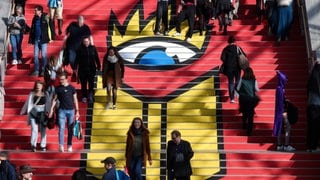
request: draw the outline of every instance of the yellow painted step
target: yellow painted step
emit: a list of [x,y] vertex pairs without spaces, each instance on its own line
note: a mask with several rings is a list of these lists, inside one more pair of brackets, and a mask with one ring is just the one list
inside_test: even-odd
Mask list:
[[180,123],[168,122],[167,124],[167,128],[174,129],[195,129],[197,131],[201,129],[216,129],[217,124],[215,123]]
[[179,115],[177,116],[169,116],[167,117],[167,121],[169,122],[173,121],[174,122],[182,122],[186,123],[189,122],[200,122],[198,123],[207,122],[216,122],[216,116],[210,116],[212,115],[206,116],[183,116]]
[[198,102],[207,103],[216,103],[216,101],[217,101],[215,96],[204,96],[200,97],[196,96],[181,96],[181,97],[174,99],[169,102],[169,104],[172,103],[182,103],[180,102],[191,103],[195,102],[200,103]]
[[215,111],[211,109],[192,109],[186,110],[182,109],[178,110],[173,109],[169,109],[167,112],[167,114],[168,116],[173,115],[184,115],[199,116],[203,116],[201,115],[207,116],[211,115],[214,116],[216,115],[216,111]]

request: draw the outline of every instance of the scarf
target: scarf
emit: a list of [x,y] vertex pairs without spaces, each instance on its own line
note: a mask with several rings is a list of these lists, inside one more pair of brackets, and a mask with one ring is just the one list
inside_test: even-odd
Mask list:
[[111,63],[115,63],[119,60],[118,59],[115,55],[111,56],[108,56],[107,60]]

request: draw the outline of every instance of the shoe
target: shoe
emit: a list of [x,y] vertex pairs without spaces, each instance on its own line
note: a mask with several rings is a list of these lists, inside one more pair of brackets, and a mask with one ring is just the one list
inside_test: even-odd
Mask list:
[[104,109],[108,109],[112,107],[111,106],[109,102],[106,103],[106,108]]
[[35,146],[31,146],[31,150],[32,152],[36,152],[36,147]]
[[41,147],[41,151],[44,152],[46,152],[46,147]]
[[12,65],[14,65],[18,64],[18,62],[15,58],[13,61],[12,59]]
[[82,100],[83,103],[87,103],[87,98],[85,97],[83,97]]
[[181,36],[181,33],[177,32],[172,36],[177,37]]
[[68,146],[68,147],[67,151],[70,152],[74,151],[72,150],[72,146]]
[[42,71],[40,74],[40,76],[44,76],[44,72]]
[[113,105],[112,108],[114,111],[116,109],[116,105]]
[[191,42],[191,38],[186,38],[187,43],[188,42]]
[[307,152],[320,152],[320,148],[315,148],[317,149],[307,149]]
[[39,72],[37,71],[35,71],[30,74],[33,76],[38,76],[39,74]]
[[59,152],[64,152],[64,148],[63,145],[60,145],[59,148]]
[[163,34],[159,32],[156,32],[155,35],[160,36]]
[[289,152],[297,150],[293,147],[289,145],[288,146],[284,146],[283,150]]
[[278,145],[276,149],[278,150],[276,151],[283,151],[284,147],[282,145]]
[[168,36],[169,35],[168,31],[165,31],[164,34],[166,36]]
[[231,103],[235,103],[235,100],[232,99],[230,102]]
[[215,17],[212,17],[211,20],[215,20]]
[[22,60],[19,59],[18,62],[18,64],[22,64]]

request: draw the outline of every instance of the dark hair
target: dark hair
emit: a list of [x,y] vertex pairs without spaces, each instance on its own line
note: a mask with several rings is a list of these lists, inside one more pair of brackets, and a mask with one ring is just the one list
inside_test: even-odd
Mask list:
[[87,180],[88,179],[86,175],[86,172],[84,170],[80,169],[78,170],[77,170],[73,173],[72,178],[72,180]]
[[144,125],[143,121],[140,117],[137,117],[133,118],[133,119],[131,123],[130,127],[127,134],[129,135],[130,131],[131,133],[134,132],[134,127],[135,129],[134,125],[134,121],[136,120],[138,120],[142,123],[141,124],[142,131],[147,131],[145,132],[149,133],[149,131],[145,125]]
[[256,79],[252,68],[251,67],[247,67],[249,68],[244,69],[244,73],[242,77],[243,79],[248,80],[255,80]]
[[40,80],[36,80],[34,84],[33,89],[32,91],[35,92],[37,87],[37,84],[41,84],[43,86],[42,91],[43,93],[45,90],[45,83]]
[[230,44],[235,42],[235,39],[233,35],[231,35],[230,37],[229,35],[228,42]]
[[181,135],[180,131],[176,130],[173,130],[171,133],[171,135],[175,135],[177,137],[181,137]]
[[7,151],[1,151],[0,153],[0,157],[5,157],[7,160],[9,157],[9,152]]
[[39,11],[41,11],[42,14],[43,12],[43,7],[40,5],[36,5],[35,8],[36,9]]
[[68,76],[68,73],[64,71],[63,71],[59,72],[59,73],[58,77],[62,77],[63,75],[67,80]]
[[112,50],[113,50],[115,55],[118,59],[118,60],[121,64],[123,61],[123,59],[118,52],[117,48],[113,46],[110,46],[107,50],[106,54],[105,54],[103,63],[107,62],[107,58],[109,54],[109,51]]

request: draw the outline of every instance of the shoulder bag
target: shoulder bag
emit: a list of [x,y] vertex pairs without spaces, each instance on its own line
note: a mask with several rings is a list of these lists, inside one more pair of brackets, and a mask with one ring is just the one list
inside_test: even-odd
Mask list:
[[249,63],[248,59],[243,52],[239,46],[237,46],[237,52],[238,56],[239,66],[241,69],[245,69],[249,67]]

